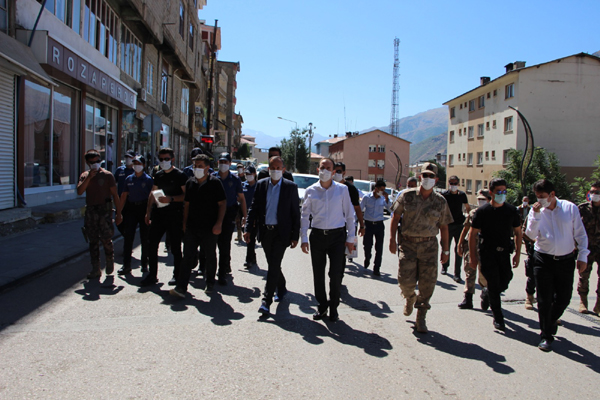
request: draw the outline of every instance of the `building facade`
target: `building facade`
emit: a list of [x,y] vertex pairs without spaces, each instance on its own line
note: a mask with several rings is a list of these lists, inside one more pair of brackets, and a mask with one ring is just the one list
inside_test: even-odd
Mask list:
[[507,64],[505,74],[493,80],[487,77],[481,77],[479,86],[445,103],[449,109],[447,158],[447,175],[457,175],[460,179],[461,189],[466,191],[471,203],[475,203],[476,191],[487,187],[495,172],[506,167],[508,160],[507,156],[510,149],[524,150],[526,143],[525,130],[516,112],[508,107],[515,107],[527,118],[532,130],[536,147],[542,147],[558,156],[562,170],[570,181],[577,176],[588,177],[594,168],[593,164],[600,152],[597,139],[600,116],[596,106],[600,100],[600,58],[585,53],[581,53],[526,68],[525,61]]

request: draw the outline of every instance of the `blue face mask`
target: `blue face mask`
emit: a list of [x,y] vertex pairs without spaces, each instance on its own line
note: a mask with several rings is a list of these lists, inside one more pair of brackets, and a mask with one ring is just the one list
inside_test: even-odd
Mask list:
[[494,201],[499,204],[503,204],[506,200],[506,194],[496,194],[494,197]]

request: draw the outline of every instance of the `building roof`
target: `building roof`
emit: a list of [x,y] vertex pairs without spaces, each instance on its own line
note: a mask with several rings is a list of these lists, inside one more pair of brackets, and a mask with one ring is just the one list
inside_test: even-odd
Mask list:
[[565,59],[573,57],[589,57],[596,60],[600,61],[600,57],[586,53],[583,52],[553,60],[531,66],[514,69],[500,76],[484,85],[480,85],[458,96],[443,103],[445,105],[457,99],[492,83],[502,78],[511,74],[518,73],[525,70],[539,67],[543,65],[550,64],[555,62],[559,62]]
[[336,137],[320,141],[319,144],[322,143],[333,144],[346,139],[346,136],[338,136],[340,137]]
[[320,159],[324,158],[323,156],[317,153],[311,152],[310,158],[313,159]]
[[368,135],[375,133],[382,134],[384,134],[390,136],[394,138],[405,142],[409,144],[411,143],[411,142],[402,138],[394,136],[387,132],[383,131],[379,129],[374,129],[374,130],[366,132],[363,133],[359,135],[355,135],[347,137],[344,138],[350,140],[363,136]]
[[256,143],[252,141],[245,138],[246,137],[241,137],[240,142],[242,144],[256,145]]

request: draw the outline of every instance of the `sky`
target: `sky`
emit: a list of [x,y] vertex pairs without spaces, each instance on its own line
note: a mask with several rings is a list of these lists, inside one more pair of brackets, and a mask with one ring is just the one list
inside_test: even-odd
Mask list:
[[510,62],[525,61],[530,66],[581,52],[592,53],[600,50],[600,34],[599,30],[600,0],[556,1],[490,1],[320,0],[207,0],[207,5],[197,14],[211,26],[217,18],[222,35],[222,47],[218,54],[218,60],[240,62],[240,71],[237,76],[236,111],[242,114],[244,121],[242,129],[258,130],[275,137],[287,136],[295,126],[306,127],[311,121],[319,134],[325,136],[390,124],[394,54],[394,38],[399,37],[399,118],[442,106],[444,102],[478,86],[480,76],[497,77],[505,73],[504,66]]

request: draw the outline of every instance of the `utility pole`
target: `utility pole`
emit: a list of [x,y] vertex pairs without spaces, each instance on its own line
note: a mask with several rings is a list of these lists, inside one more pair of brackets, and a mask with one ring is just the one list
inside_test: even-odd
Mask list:
[[400,42],[398,38],[394,38],[394,56],[393,79],[392,102],[391,106],[390,127],[390,134],[396,137],[399,137],[399,128],[398,124],[399,118],[398,99],[399,89],[399,44]]
[[308,157],[308,172],[310,175],[311,171],[311,159],[312,149],[311,151],[312,144],[313,132],[313,128],[316,129],[316,127],[313,127],[313,125],[311,121],[308,125],[309,125],[309,129],[308,136],[309,140]]

